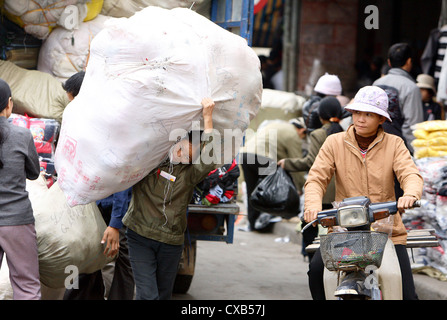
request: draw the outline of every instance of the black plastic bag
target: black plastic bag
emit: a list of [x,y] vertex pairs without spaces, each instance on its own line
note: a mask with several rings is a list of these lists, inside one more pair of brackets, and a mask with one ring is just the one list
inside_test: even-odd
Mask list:
[[275,215],[288,219],[297,216],[300,211],[300,198],[292,178],[285,170],[280,167],[278,167],[275,173],[267,176],[258,184],[250,196],[249,200],[251,205],[256,209],[262,212],[266,212]]

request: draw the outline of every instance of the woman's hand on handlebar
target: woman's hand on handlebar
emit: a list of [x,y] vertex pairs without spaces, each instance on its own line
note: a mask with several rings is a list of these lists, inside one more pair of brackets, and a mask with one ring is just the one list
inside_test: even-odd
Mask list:
[[[305,210],[304,215],[304,221],[308,223],[313,221],[317,219],[318,213],[320,211],[316,210]],[[313,226],[316,226],[317,224],[317,222],[315,222],[314,221]]]
[[405,211],[405,209],[409,209],[412,208],[417,199],[413,196],[406,196],[404,195],[398,199],[397,208],[400,213],[404,213]]

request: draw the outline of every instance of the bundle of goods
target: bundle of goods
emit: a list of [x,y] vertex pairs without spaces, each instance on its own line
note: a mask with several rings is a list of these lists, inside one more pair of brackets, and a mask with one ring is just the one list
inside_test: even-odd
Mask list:
[[404,223],[408,229],[434,229],[440,243],[440,247],[414,249],[416,258],[414,268],[426,272],[426,270],[436,270],[435,274],[442,274],[447,278],[447,257],[444,252],[447,248],[447,157],[425,157],[416,160],[416,164],[424,180],[423,194],[422,195],[423,203],[422,207],[406,211],[402,218]]
[[37,151],[39,156],[41,171],[44,175],[46,179],[48,187],[54,183],[56,177],[55,176],[54,159],[55,145],[59,132],[60,125],[57,121],[52,119],[32,118],[12,113],[8,120],[15,125],[27,128],[31,131]]
[[33,208],[38,246],[40,281],[49,288],[64,288],[67,284],[66,282],[72,272],[87,273],[92,273],[99,270],[112,260],[104,255],[104,246],[100,243],[106,227],[103,217],[95,203],[73,207],[68,206],[65,196],[56,181],[49,189],[41,175],[37,180],[27,182],[27,188]]
[[[76,276],[82,273],[92,273],[102,268],[114,258],[108,258],[103,254],[104,246],[100,243],[106,226],[101,214],[95,203],[71,208],[67,205],[65,196],[56,183],[48,189],[44,177],[40,176],[37,180],[27,180],[26,190],[27,189],[34,213],[38,252],[40,280],[43,286],[42,299],[49,289],[63,290],[69,286],[75,284]],[[0,300],[12,299],[12,290],[5,260],[0,273]]]
[[12,62],[18,66],[27,69],[35,69],[37,66],[37,62],[42,41],[26,33],[22,28],[5,18],[4,17],[0,26],[0,42],[1,48],[0,59]]
[[13,102],[14,102],[13,112],[19,114],[23,115],[27,114],[32,117],[54,119],[61,122],[64,109],[69,102],[67,95],[60,82],[52,76],[44,72],[36,70],[28,70],[17,66],[12,62],[0,60],[0,78],[8,83],[11,89]]
[[414,148],[414,158],[419,159],[425,157],[436,157],[447,156],[447,121],[443,120],[433,120],[416,124],[413,133],[415,140],[413,140],[412,144]]
[[262,92],[262,82],[259,59],[244,39],[220,27],[192,10],[181,8],[169,10],[157,7],[147,7],[130,18],[123,18],[110,21],[92,41],[89,62],[80,92],[64,111],[59,142],[56,150],[55,161],[59,184],[66,195],[70,205],[86,204],[126,189],[138,182],[166,158],[179,137],[183,136],[193,129],[203,128],[201,100],[205,97],[211,97],[216,103],[213,114],[213,127],[220,135],[213,145],[218,156],[220,166],[233,160],[241,144],[246,129],[260,107]]
[[94,18],[100,13],[104,0],[21,0],[3,0],[4,12],[9,19],[24,29],[26,33],[30,34],[39,39],[46,39],[54,27],[60,26],[67,29],[72,30],[76,28],[84,21],[88,21]]
[[298,95],[292,92],[288,92],[263,88],[261,107],[257,115],[250,124],[250,128],[257,131],[265,121],[272,120],[288,120],[302,116],[303,111],[303,107],[306,101],[304,97]]
[[151,6],[157,6],[166,9],[172,9],[178,7],[189,8],[209,18],[210,14],[211,0],[104,0],[101,14],[113,17],[129,17],[146,7]]
[[229,202],[235,194],[235,184],[240,174],[240,170],[236,163],[236,160],[233,160],[233,163],[225,165],[210,172],[206,178],[195,187],[193,198],[193,204],[199,204],[210,205]]
[[95,19],[83,23],[77,28],[73,30],[69,30],[62,28],[55,28],[41,46],[37,67],[38,70],[52,75],[62,82],[64,82],[72,75],[86,68],[90,52],[90,44],[93,39],[103,28],[106,21],[113,18],[102,15],[98,15]]

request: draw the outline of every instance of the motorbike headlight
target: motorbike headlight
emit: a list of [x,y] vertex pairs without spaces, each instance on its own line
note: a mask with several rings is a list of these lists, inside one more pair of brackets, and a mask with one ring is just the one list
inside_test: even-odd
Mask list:
[[353,205],[355,206],[348,206],[339,208],[338,212],[338,216],[339,226],[347,228],[360,226],[364,225],[368,223],[368,216],[367,211],[364,206],[359,206]]

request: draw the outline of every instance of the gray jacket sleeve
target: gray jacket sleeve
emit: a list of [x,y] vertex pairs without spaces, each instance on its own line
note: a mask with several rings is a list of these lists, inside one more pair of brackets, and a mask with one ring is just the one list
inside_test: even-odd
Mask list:
[[412,131],[412,126],[418,123],[423,122],[423,112],[422,97],[419,88],[415,86],[412,90],[409,90],[405,96],[405,100],[401,102],[402,110],[402,114],[405,120],[402,126],[402,132],[407,142],[409,148],[413,153],[413,149],[411,143],[415,138]]
[[26,178],[30,180],[34,180],[38,178],[40,173],[40,164],[39,159],[35,145],[31,133],[30,133],[29,137],[27,155],[26,153],[25,160],[25,166]]

